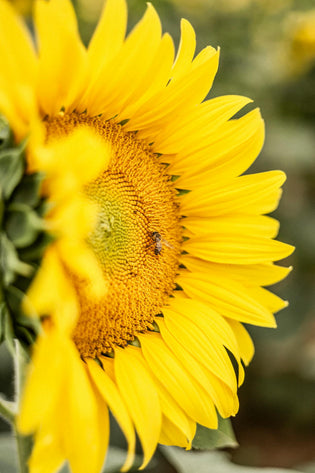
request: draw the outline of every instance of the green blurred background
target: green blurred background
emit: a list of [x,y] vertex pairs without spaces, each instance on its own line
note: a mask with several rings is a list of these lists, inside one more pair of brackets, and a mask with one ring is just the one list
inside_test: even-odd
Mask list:
[[[208,44],[221,48],[220,68],[210,95],[239,94],[251,97],[260,108],[266,123],[266,140],[264,149],[251,171],[283,169],[288,177],[279,209],[273,215],[281,221],[280,240],[296,245],[296,251],[285,264],[294,266],[294,270],[285,281],[274,288],[278,295],[290,301],[290,306],[277,316],[278,330],[248,327],[256,344],[256,355],[247,372],[244,385],[240,389],[240,411],[233,423],[240,447],[232,452],[233,461],[245,465],[290,467],[300,467],[302,471],[315,472],[315,211],[315,0],[152,0],[162,20],[164,31],[169,31],[178,46],[180,17],[188,18],[196,30],[198,51]],[[75,0],[83,40],[87,42],[92,33],[104,0]],[[146,0],[128,0],[131,28],[146,9]],[[1,381],[9,393],[11,382],[9,360],[2,348]],[[16,5],[27,18],[31,1],[15,0]]]

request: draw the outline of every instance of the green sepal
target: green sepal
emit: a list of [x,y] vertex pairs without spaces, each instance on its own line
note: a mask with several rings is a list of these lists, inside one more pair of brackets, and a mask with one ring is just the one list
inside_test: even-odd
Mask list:
[[38,205],[40,201],[40,187],[44,177],[44,174],[40,173],[35,173],[23,176],[23,179],[17,187],[12,195],[11,202],[18,203],[22,203],[31,207],[34,207]]
[[0,304],[0,341],[5,339],[11,352],[14,353],[14,344],[18,339],[27,352],[30,345],[33,344],[40,329],[40,321],[36,318],[29,317],[24,314],[22,303],[39,266],[45,249],[53,239],[45,233],[45,226],[43,217],[49,208],[46,201],[41,194],[41,185],[45,175],[40,173],[26,174],[26,151],[27,139],[16,145],[14,141],[8,122],[0,116]]
[[5,329],[6,317],[6,313],[8,310],[6,305],[4,301],[1,301],[0,304],[0,344],[4,341],[5,337]]
[[9,239],[12,241],[16,248],[24,248],[32,244],[36,239],[40,230],[42,229],[43,225],[42,219],[38,217],[37,213],[30,206],[19,203],[13,203],[8,208],[8,212],[5,224],[5,230]]
[[52,243],[56,239],[51,235],[43,232],[38,235],[38,237],[33,244],[26,248],[19,249],[19,254],[23,261],[28,262],[40,261],[48,245]]
[[234,448],[238,446],[231,423],[230,419],[224,419],[218,416],[218,429],[210,429],[203,426],[197,424],[197,430],[194,438],[192,443],[192,447],[201,450],[210,450],[227,447]]
[[10,127],[8,122],[1,114],[0,116],[0,151],[7,148],[11,147],[13,143],[13,135],[10,129]]
[[0,186],[0,227],[1,229],[4,215],[5,207],[4,200],[2,198],[2,191]]
[[13,191],[21,179],[23,175],[25,166],[23,154],[24,152],[23,148],[19,147],[19,148],[6,149],[0,152],[0,187],[2,190],[2,194],[5,199],[9,199]]
[[13,244],[7,237],[3,232],[0,236],[0,266],[2,277],[3,283],[5,287],[9,286],[15,279],[16,273],[26,277],[30,277],[34,271],[33,267],[19,259],[18,254]]
[[0,306],[0,325],[1,343],[4,339],[8,342],[8,346],[11,352],[13,352],[14,348],[14,343],[13,341],[14,337],[14,333],[13,322],[11,318],[11,315],[5,302],[2,302]]

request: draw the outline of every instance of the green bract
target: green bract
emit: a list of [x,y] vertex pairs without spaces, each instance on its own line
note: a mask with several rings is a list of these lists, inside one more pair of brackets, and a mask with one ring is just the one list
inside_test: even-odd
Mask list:
[[0,116],[0,342],[6,339],[11,347],[13,338],[18,338],[23,345],[27,346],[34,341],[38,328],[37,321],[24,315],[22,309],[22,300],[33,278],[45,248],[50,239],[43,229],[43,222],[42,217],[45,210],[45,203],[39,193],[43,177],[40,173],[26,174],[25,155],[25,141],[18,145],[14,143],[12,134],[8,123],[4,117]]

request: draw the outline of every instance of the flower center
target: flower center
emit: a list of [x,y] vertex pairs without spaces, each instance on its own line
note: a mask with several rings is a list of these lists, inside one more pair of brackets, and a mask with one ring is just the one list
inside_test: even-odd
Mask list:
[[99,206],[97,224],[88,240],[109,283],[109,290],[102,300],[96,301],[83,290],[85,282],[71,275],[80,305],[80,315],[73,338],[82,357],[96,357],[102,354],[111,352],[116,346],[125,346],[134,339],[137,333],[152,329],[152,322],[174,289],[182,238],[179,212],[175,189],[165,167],[147,145],[136,138],[136,133],[126,133],[121,126],[101,117],[89,117],[85,114],[73,113],[46,119],[48,138],[67,135],[76,127],[83,125],[92,127],[112,147],[112,156],[107,170],[87,186],[86,195]]

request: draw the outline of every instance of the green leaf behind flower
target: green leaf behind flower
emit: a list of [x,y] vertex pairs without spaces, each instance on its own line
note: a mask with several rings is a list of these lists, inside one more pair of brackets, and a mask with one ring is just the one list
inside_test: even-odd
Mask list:
[[198,424],[196,433],[192,443],[193,448],[204,450],[210,450],[218,448],[222,448],[227,447],[234,448],[238,446],[233,430],[230,419],[223,419],[219,416],[219,422],[218,429],[215,430],[207,428]]

